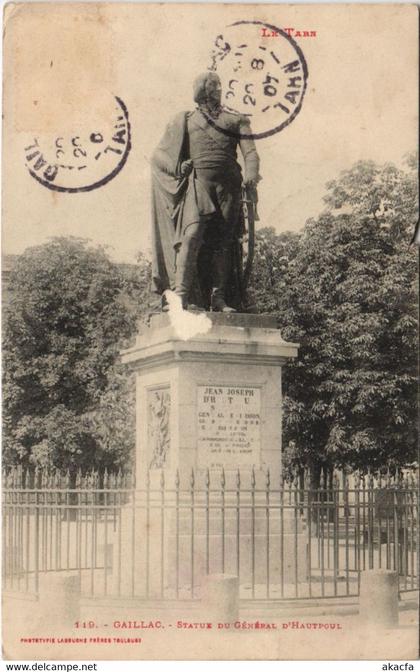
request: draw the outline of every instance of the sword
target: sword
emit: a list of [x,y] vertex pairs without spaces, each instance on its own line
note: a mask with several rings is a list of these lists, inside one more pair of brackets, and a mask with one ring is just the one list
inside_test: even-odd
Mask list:
[[248,252],[242,276],[242,291],[246,290],[251,272],[254,257],[255,241],[255,221],[259,221],[258,210],[257,212],[258,194],[255,186],[247,187],[243,184],[242,191],[242,202],[245,230],[245,234],[248,238]]

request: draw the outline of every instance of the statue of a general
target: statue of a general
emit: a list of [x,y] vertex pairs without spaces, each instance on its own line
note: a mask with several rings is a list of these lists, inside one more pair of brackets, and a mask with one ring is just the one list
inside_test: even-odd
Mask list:
[[[197,104],[195,111],[179,113],[168,126],[152,158],[152,239],[153,253],[152,270],[154,291],[161,295],[169,288],[181,298],[183,309],[198,307],[224,312],[232,312],[241,307],[240,288],[238,278],[238,265],[242,265],[241,253],[238,249],[244,229],[243,193],[256,194],[256,185],[259,179],[259,159],[252,136],[249,121],[245,116],[225,110],[221,105],[221,83],[217,74],[208,71],[194,81],[194,100]],[[243,155],[245,170],[244,179],[237,158],[238,144]],[[165,310],[164,296],[161,304]]]

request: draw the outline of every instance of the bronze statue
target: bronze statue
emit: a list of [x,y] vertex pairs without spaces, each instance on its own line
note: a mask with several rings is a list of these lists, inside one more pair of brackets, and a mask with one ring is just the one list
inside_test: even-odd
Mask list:
[[[183,112],[177,115],[169,125],[152,158],[152,211],[153,225],[152,242],[153,250],[152,273],[154,291],[161,295],[170,288],[181,298],[184,309],[196,306],[214,311],[231,312],[242,308],[241,289],[238,279],[238,265],[242,265],[241,252],[238,248],[244,231],[243,190],[248,194],[248,208],[256,198],[256,186],[259,179],[259,159],[253,138],[248,137],[251,133],[249,121],[245,116],[228,111],[221,106],[221,84],[218,75],[208,71],[194,81],[194,97],[197,107],[193,112]],[[245,168],[244,180],[237,159],[238,144],[242,152]]]

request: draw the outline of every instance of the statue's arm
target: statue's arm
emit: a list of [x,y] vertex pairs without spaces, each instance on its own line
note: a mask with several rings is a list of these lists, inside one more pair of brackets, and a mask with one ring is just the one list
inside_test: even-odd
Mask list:
[[[245,169],[245,184],[253,183],[255,185],[261,179],[259,172],[260,161],[253,138],[247,138],[241,137],[239,144],[244,159]],[[240,119],[239,128],[239,132],[243,135],[250,135],[252,132],[248,119],[244,117]]]

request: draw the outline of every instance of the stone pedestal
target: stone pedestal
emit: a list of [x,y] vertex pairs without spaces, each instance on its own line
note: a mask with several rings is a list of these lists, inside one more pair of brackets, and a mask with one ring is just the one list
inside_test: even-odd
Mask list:
[[182,476],[190,473],[193,468],[198,474],[208,469],[229,471],[246,470],[266,471],[269,467],[273,479],[279,476],[281,469],[282,393],[281,388],[281,370],[288,359],[296,357],[298,345],[283,341],[274,317],[262,315],[209,313],[198,318],[209,331],[194,334],[194,324],[189,339],[179,337],[177,326],[171,323],[168,313],[152,316],[150,328],[143,329],[133,347],[123,353],[122,361],[136,371],[137,391],[137,434],[136,479],[138,487],[144,483],[147,472],[164,469],[166,476],[173,476],[178,468]]
[[[134,346],[122,354],[122,361],[135,372],[137,401],[136,487],[142,491],[122,515],[123,537],[135,535],[136,543],[124,559],[125,575],[119,582],[119,592],[163,596],[167,589],[178,591],[184,587],[199,587],[203,575],[216,572],[239,574],[242,584],[264,583],[269,575],[283,576],[285,582],[304,579],[305,565],[300,561],[296,578],[297,557],[305,557],[304,540],[292,510],[285,509],[280,521],[279,508],[267,514],[266,504],[278,496],[281,470],[282,407],[281,375],[283,364],[297,355],[298,345],[283,341],[274,317],[261,315],[208,313],[196,316],[181,311],[177,316],[162,314],[153,316],[150,327],[143,327]],[[150,514],[146,515],[145,497],[152,500]],[[267,499],[266,488],[278,491]]]

